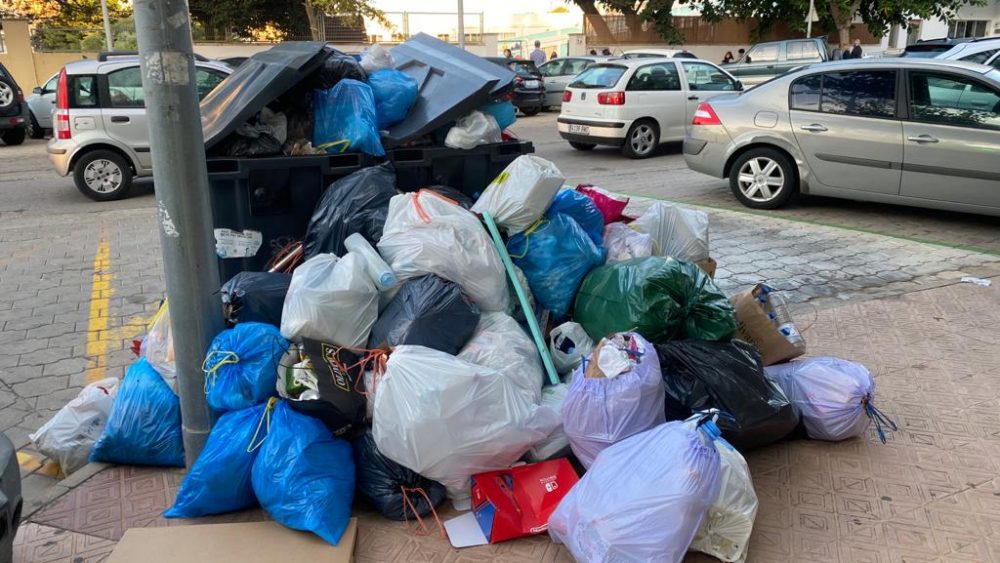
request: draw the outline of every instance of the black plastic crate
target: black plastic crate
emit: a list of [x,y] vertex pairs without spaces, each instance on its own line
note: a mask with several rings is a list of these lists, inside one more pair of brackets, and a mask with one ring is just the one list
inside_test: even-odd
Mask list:
[[[272,257],[286,245],[303,237],[314,208],[324,190],[334,181],[367,166],[377,164],[377,159],[358,153],[330,155],[260,158],[212,158],[207,161],[212,205],[213,227],[240,231],[256,231],[262,234],[262,245],[253,257],[219,259],[220,285],[241,271],[263,271]],[[519,156],[535,152],[532,143],[527,141],[514,141],[482,146],[467,150],[438,147],[399,148],[388,151],[385,160],[393,162],[397,172],[397,187],[404,191],[412,191],[431,185],[442,184],[456,188],[475,198],[507,165]]]

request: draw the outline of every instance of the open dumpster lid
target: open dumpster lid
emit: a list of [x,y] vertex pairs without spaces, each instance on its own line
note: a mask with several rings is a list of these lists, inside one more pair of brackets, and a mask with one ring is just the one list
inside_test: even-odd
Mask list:
[[391,50],[395,68],[416,79],[420,93],[416,103],[404,121],[394,126],[383,137],[383,145],[387,148],[393,148],[419,136],[427,134],[448,123],[456,120],[471,111],[488,103],[495,97],[506,92],[512,87],[515,75],[512,71],[424,33],[419,33]]
[[233,132],[238,126],[321,67],[331,49],[321,42],[284,42],[266,51],[255,54],[242,64],[203,99],[200,105],[204,139],[207,150]]

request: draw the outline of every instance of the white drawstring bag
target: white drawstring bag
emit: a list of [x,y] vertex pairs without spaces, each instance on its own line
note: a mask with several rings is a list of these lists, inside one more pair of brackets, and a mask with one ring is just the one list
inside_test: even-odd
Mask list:
[[641,233],[621,222],[607,224],[604,231],[604,246],[607,252],[607,263],[621,262],[634,258],[647,257],[653,255],[653,241],[649,234]]
[[118,378],[106,378],[86,386],[77,396],[63,407],[48,421],[29,437],[40,453],[57,461],[66,476],[87,464],[91,448],[101,436],[111,411],[118,388]]
[[655,202],[650,209],[631,223],[630,227],[641,233],[649,234],[654,242],[653,254],[660,256],[669,256],[681,261],[698,262],[709,258],[709,220],[706,213],[662,202]]
[[448,132],[445,139],[445,145],[452,148],[463,149],[471,149],[479,145],[494,143],[498,143],[502,141],[500,128],[495,118],[480,111],[472,111],[467,115],[458,119]]
[[509,164],[487,187],[473,206],[472,211],[478,213],[489,212],[499,226],[511,235],[524,231],[537,221],[546,211],[566,179],[552,162],[533,155],[522,155]]
[[593,341],[580,324],[575,322],[566,322],[554,328],[550,333],[549,349],[555,369],[561,374],[569,373],[576,369],[584,358],[589,357],[593,350],[594,345]]
[[542,397],[542,388],[544,377],[541,361],[534,342],[513,318],[503,313],[483,313],[472,337],[459,353],[457,358],[482,366],[496,370],[507,378],[534,403],[539,403]]

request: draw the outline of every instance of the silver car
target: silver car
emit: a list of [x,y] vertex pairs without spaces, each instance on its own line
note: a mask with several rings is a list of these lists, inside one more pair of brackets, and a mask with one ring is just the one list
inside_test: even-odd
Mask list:
[[26,101],[30,111],[29,136],[34,139],[40,139],[44,137],[46,132],[52,129],[52,115],[55,108],[59,74],[57,73],[48,79],[43,86],[35,87]]
[[917,206],[1000,216],[1000,71],[984,65],[952,61],[896,58],[857,60],[821,64],[791,72],[738,95],[719,96],[699,105],[683,145],[686,164],[693,170],[729,180],[732,193],[745,206],[760,209],[780,208],[796,193]]
[[538,67],[544,79],[545,93],[544,109],[561,106],[564,91],[567,85],[578,75],[595,64],[619,59],[618,57],[604,56],[572,56],[553,59]]
[[[152,169],[148,130],[138,57],[102,53],[97,59],[76,61],[66,65],[58,77],[56,91],[56,109],[53,114],[54,134],[47,146],[47,152],[58,173],[65,176],[72,173],[75,185],[84,195],[99,201],[124,198],[130,189],[133,177],[152,176]],[[199,59],[196,63],[195,79],[199,97],[203,97],[231,73],[232,68],[222,63]]]

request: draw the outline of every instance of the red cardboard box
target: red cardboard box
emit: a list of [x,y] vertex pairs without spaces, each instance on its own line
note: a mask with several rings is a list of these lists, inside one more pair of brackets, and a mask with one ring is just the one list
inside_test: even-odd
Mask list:
[[580,479],[566,458],[538,463],[514,467],[509,469],[478,474],[472,477],[472,508],[481,529],[491,544],[517,538],[547,532],[548,520],[560,501]]

